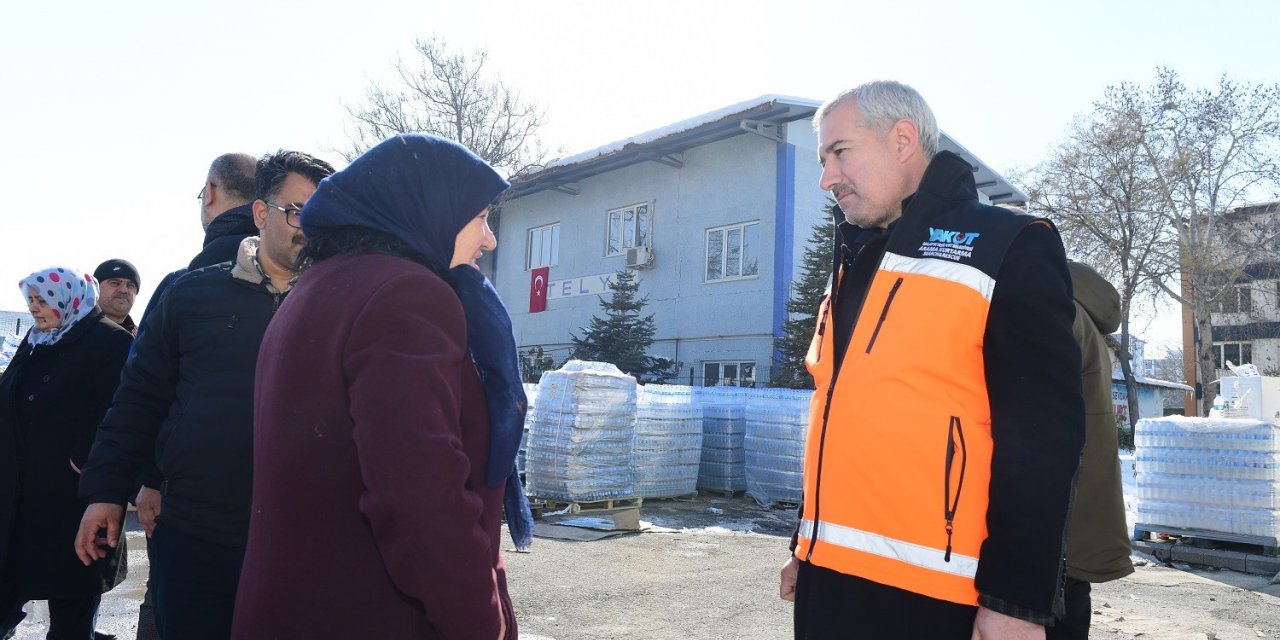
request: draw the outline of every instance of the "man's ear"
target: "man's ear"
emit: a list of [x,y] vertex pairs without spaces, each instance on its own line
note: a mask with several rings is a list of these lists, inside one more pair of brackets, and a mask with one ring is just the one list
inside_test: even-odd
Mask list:
[[900,162],[904,162],[918,152],[920,144],[918,128],[914,122],[905,118],[897,121],[890,129],[891,142]]
[[212,208],[218,204],[219,197],[220,195],[217,190],[219,188],[209,179],[207,179],[203,189],[204,196],[202,200],[206,209]]
[[264,229],[266,225],[267,217],[269,211],[267,206],[263,200],[257,199],[252,204],[252,208],[253,216],[256,227],[260,230]]

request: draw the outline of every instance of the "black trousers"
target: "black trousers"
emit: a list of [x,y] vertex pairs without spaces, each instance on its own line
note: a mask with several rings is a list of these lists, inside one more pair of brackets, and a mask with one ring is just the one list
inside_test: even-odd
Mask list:
[[136,640],[160,640],[161,637],[156,626],[152,581],[150,572],[154,566],[154,561],[152,553],[153,546],[148,543],[147,548],[149,574],[143,600],[139,607],[139,614]]
[[1091,622],[1091,586],[1089,582],[1077,580],[1068,576],[1065,580],[1065,606],[1066,614],[1065,618],[1057,620],[1053,626],[1046,628],[1046,640],[1088,640]]
[[[100,594],[87,597],[49,600],[50,628],[46,636],[47,640],[93,640],[94,626],[101,598]],[[27,616],[22,607],[28,602],[26,596],[20,593],[20,586],[17,577],[17,557],[15,551],[6,558],[0,558],[0,612],[0,637],[5,637]]]
[[[85,598],[53,599],[47,601],[50,614],[50,625],[45,640],[94,640],[94,628],[101,597],[96,595]],[[7,605],[3,623],[0,623],[0,638],[12,629],[26,616],[21,607],[26,603],[22,602],[15,605]]]
[[801,562],[799,568],[794,612],[795,640],[970,640],[977,608],[939,600]]
[[48,600],[50,615],[50,628],[46,636],[46,640],[94,640],[94,627],[101,598],[101,594],[85,598]]
[[155,608],[156,625],[162,637],[186,640],[228,640],[230,634],[237,588],[245,549],[216,544],[166,526],[162,522],[157,524],[149,543],[152,563],[150,576]]

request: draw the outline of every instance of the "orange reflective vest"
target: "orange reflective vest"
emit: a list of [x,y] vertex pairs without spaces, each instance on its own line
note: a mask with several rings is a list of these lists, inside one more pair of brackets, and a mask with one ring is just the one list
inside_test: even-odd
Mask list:
[[949,602],[976,605],[979,598],[974,583],[981,546],[988,533],[986,519],[993,444],[983,351],[987,317],[999,267],[1013,238],[1035,218],[968,201],[957,202],[918,192],[892,231],[885,253],[865,292],[839,371],[832,369],[835,331],[831,295],[824,299],[806,363],[815,380],[804,469],[804,501],[795,555],[816,565]]

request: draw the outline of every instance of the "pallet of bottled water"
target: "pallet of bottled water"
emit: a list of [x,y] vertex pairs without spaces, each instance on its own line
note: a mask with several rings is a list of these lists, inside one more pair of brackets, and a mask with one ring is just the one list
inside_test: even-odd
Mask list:
[[528,442],[531,424],[536,402],[536,397],[538,385],[534,383],[523,383],[523,390],[525,394],[527,403],[521,439],[516,460],[518,473],[522,476],[526,474]]
[[1280,535],[1280,431],[1270,424],[1259,420],[1231,418],[1191,418],[1171,416],[1139,420],[1135,429],[1135,466],[1139,529],[1148,530],[1152,525],[1271,539]]
[[637,405],[637,385],[634,378],[621,372],[612,364],[571,360],[558,370],[545,372],[539,382],[534,402],[536,408],[530,420],[526,478],[529,494],[535,497],[570,502],[583,502],[637,497],[632,463]]
[[780,503],[797,504],[801,501],[804,448],[808,422],[809,402],[813,391],[785,389],[762,389],[750,399],[746,409],[747,428],[744,439],[745,471],[748,494],[761,504],[770,505]]
[[703,441],[697,485],[699,489],[729,493],[746,490],[745,464],[745,452],[744,448],[746,427],[745,406],[740,404],[708,403],[705,399],[702,407]]
[[637,398],[637,414],[633,447],[633,461],[637,495],[642,498],[669,498],[696,494],[699,465],[703,439],[701,406],[694,402],[692,389],[686,386],[649,384],[639,388]]

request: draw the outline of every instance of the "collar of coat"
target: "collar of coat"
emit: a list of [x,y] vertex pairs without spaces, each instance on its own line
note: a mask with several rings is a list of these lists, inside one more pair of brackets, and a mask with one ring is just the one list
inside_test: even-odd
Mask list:
[[251,202],[228,210],[213,219],[206,230],[203,246],[207,246],[213,241],[222,237],[234,235],[256,235],[258,231],[253,218]]
[[[273,293],[284,293],[276,289],[262,267],[257,257],[261,242],[260,236],[249,236],[242,240],[238,249],[236,259],[232,267],[231,274],[234,279],[265,287],[269,291]],[[294,273],[285,291],[291,289],[297,280],[298,274]]]

